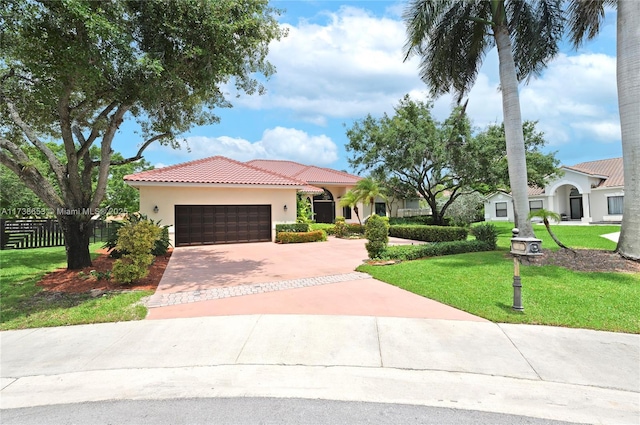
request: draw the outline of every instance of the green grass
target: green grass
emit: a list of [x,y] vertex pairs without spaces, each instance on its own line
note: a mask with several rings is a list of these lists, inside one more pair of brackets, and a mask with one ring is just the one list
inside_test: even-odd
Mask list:
[[[135,304],[142,296],[150,295],[151,291],[139,291],[116,294],[109,294],[95,299],[88,294],[63,294],[53,295],[44,291],[36,285],[44,274],[66,265],[66,257],[64,247],[22,250],[5,250],[0,252],[0,330],[93,323],[133,320],[144,318],[146,314],[146,308]],[[102,243],[91,244],[92,257],[97,256],[96,250],[101,247]]]
[[[601,236],[602,235],[621,231],[619,225],[593,225],[583,226],[555,225],[551,224],[551,229],[561,242],[571,248],[584,248],[610,250],[616,249],[616,243]],[[497,222],[492,222],[501,231],[498,240],[498,247],[506,248],[510,247],[511,230],[513,227],[513,223]],[[542,247],[555,250],[560,249],[549,235],[544,225],[533,224],[533,226],[536,237],[542,240]]]
[[[633,333],[640,333],[640,274],[576,272],[555,266],[521,266],[522,290],[525,312],[516,312],[511,307],[513,303],[513,261],[506,249],[509,244],[511,226],[503,226],[508,233],[502,232],[499,241],[500,251],[472,253],[405,262],[391,266],[377,266],[363,265],[357,270],[369,273],[376,278],[415,293],[496,322],[537,324]],[[619,226],[557,226],[553,229],[561,228],[567,244],[586,248],[615,247],[615,243],[603,243],[600,239],[607,240],[598,235],[619,231]],[[542,239],[547,230],[536,227],[536,235]]]

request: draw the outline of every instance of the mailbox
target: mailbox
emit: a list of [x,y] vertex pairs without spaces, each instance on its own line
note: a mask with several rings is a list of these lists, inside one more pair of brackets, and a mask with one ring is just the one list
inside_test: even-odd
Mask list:
[[523,256],[531,256],[542,255],[541,245],[542,241],[540,239],[532,238],[517,237],[519,231],[517,228],[512,230],[513,234],[513,238],[511,240],[511,254]]

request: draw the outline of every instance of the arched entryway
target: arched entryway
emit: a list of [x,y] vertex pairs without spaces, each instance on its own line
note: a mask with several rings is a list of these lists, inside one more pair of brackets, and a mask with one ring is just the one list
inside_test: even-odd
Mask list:
[[553,211],[557,212],[561,215],[563,220],[584,220],[586,210],[588,210],[588,198],[585,200],[588,195],[584,193],[582,187],[574,182],[566,181],[552,186],[549,195],[549,209]]
[[313,208],[315,221],[318,223],[333,223],[335,219],[335,203],[332,193],[323,187],[324,192],[313,197]]

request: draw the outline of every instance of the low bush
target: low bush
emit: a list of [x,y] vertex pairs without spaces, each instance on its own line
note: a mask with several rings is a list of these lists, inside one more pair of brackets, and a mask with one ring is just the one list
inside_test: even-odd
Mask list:
[[380,258],[386,247],[387,247],[389,234],[389,222],[388,217],[383,217],[376,214],[372,214],[367,221],[365,228],[365,237],[369,240],[365,245],[370,259]]
[[309,231],[323,230],[325,231],[327,235],[335,235],[335,226],[334,224],[326,223],[311,223]]
[[285,243],[303,243],[308,242],[327,241],[327,235],[325,231],[321,230],[315,230],[317,231],[303,232],[282,232],[278,233],[276,238],[276,242]]
[[471,228],[471,234],[478,240],[484,242],[488,244],[492,247],[492,250],[496,248],[499,232],[498,228],[494,225],[490,223],[481,223]]
[[138,280],[146,276],[154,257],[151,252],[157,239],[161,236],[162,229],[149,220],[138,220],[134,221],[125,221],[122,226],[118,229],[118,240],[115,248],[121,252],[127,252],[114,262],[112,269],[112,276],[118,283],[128,284]]
[[276,224],[276,234],[280,232],[310,232],[310,225],[307,223],[288,223],[286,224]]
[[337,217],[336,216],[334,229],[335,229],[334,233],[336,237],[343,238],[347,236],[348,235],[347,226],[346,222],[344,217]]
[[143,221],[147,222],[161,229],[159,235],[155,241],[150,251],[153,256],[165,255],[171,245],[170,240],[169,233],[167,225],[161,226],[159,222],[155,222],[154,220],[148,219],[146,215],[136,213],[134,214],[129,214],[124,221],[113,221],[108,237],[102,248],[106,248],[111,258],[119,258],[128,253],[128,251],[117,248],[118,238],[118,232],[121,227],[128,223],[135,223]]
[[389,235],[393,237],[416,240],[427,242],[444,242],[462,240],[466,240],[468,233],[467,229],[459,227],[428,226],[418,225],[392,225],[389,230]]
[[[435,225],[434,221],[433,216],[429,215],[422,216],[402,217],[392,217],[388,220],[391,226],[398,225]],[[451,217],[444,217],[444,226],[451,226]]]
[[475,240],[466,240],[462,241],[457,241],[433,243],[416,245],[403,245],[387,247],[382,256],[384,259],[413,260],[428,257],[451,255],[472,252],[490,251],[496,248],[486,242]]
[[363,235],[365,232],[365,227],[359,224],[346,223],[344,217],[337,217],[335,221],[334,229],[334,233],[336,237],[345,238],[355,235]]

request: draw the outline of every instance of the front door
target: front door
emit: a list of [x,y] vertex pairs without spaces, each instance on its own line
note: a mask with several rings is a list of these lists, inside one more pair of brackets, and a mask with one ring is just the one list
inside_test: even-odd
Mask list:
[[314,204],[315,221],[318,223],[333,223],[335,219],[335,202],[331,201],[315,201]]
[[575,198],[570,198],[570,215],[571,219],[573,219],[577,220],[582,218],[583,216],[583,209],[582,198],[580,197],[573,197]]

